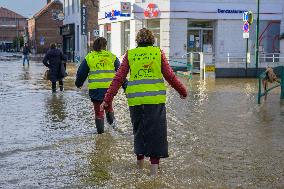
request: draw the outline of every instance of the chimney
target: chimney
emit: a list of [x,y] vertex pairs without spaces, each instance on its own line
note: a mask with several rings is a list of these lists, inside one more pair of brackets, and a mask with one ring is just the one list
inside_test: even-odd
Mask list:
[[47,4],[49,4],[51,1],[52,0],[47,0]]

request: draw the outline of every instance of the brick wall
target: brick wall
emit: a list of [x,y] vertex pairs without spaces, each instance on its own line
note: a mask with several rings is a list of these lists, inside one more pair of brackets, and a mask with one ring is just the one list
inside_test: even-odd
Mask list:
[[[62,37],[60,34],[60,27],[63,25],[63,21],[55,20],[53,20],[52,15],[52,10],[63,10],[63,5],[59,3],[53,3],[47,10],[33,21],[31,20],[29,23],[29,34],[30,38],[33,42],[32,43],[33,47],[36,49],[36,53],[45,53],[48,49],[51,43],[63,44],[62,43]],[[40,40],[43,36],[44,40],[44,45],[40,45]]]
[[[2,19],[4,18],[0,18],[0,25],[7,25],[5,26],[1,26],[0,29],[0,41],[6,41],[11,42],[15,39],[17,35],[17,30],[20,37],[24,32],[24,28],[27,27],[27,23],[26,19],[17,19],[17,21],[15,21],[15,19],[8,18]],[[18,30],[16,29],[18,28]],[[17,28],[16,27],[17,25]]]

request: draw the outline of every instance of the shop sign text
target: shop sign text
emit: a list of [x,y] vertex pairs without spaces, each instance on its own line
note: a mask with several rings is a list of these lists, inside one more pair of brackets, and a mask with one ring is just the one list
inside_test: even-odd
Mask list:
[[132,15],[129,13],[122,13],[121,11],[117,10],[113,10],[110,12],[105,12],[105,17],[106,19],[109,18],[109,20],[117,20],[117,17],[129,17]]
[[242,13],[246,12],[246,10],[242,10],[232,9],[218,9],[217,13],[218,11],[218,13],[229,14],[244,14]]

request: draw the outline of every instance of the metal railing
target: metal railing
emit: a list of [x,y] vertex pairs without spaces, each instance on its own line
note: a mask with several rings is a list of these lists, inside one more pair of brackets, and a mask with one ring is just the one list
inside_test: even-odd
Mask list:
[[263,84],[263,80],[265,80],[266,76],[266,72],[261,73],[258,79],[258,85],[259,89],[258,90],[258,94],[257,98],[258,104],[261,104],[261,99],[263,96],[267,96],[268,93],[274,89],[278,87],[281,87],[280,91],[280,99],[284,99],[284,66],[279,66],[280,69],[281,67],[280,77],[280,81],[279,81],[271,87],[267,89],[268,88],[264,87],[264,91],[262,93]]

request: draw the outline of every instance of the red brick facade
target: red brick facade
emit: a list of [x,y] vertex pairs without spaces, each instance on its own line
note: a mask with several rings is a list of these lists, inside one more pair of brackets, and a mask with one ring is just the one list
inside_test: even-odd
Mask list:
[[28,27],[30,43],[30,44],[34,50],[35,49],[36,53],[45,53],[48,49],[50,44],[52,43],[56,43],[62,45],[62,37],[60,34],[60,28],[63,24],[63,21],[58,20],[53,18],[55,17],[54,16],[55,12],[62,12],[63,10],[63,4],[59,1],[55,0],[46,5],[43,9],[38,12],[33,18],[29,19],[28,23]]
[[7,43],[12,43],[14,39],[18,36],[20,36],[19,37],[24,35],[24,31],[27,26],[27,22],[26,18],[12,11],[2,7],[0,7],[0,45]]

